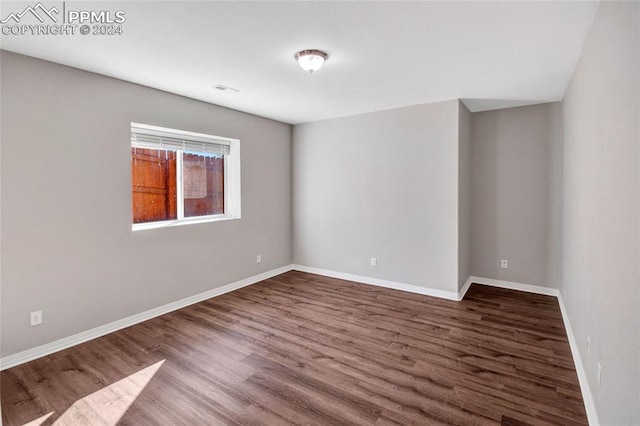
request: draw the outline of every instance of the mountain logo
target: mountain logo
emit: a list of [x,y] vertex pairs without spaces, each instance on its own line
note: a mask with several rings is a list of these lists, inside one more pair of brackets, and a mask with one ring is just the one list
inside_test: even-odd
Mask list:
[[5,24],[12,20],[16,22],[14,23],[19,23],[24,16],[30,14],[34,16],[40,23],[44,23],[46,16],[55,23],[59,22],[53,13],[58,14],[59,10],[55,7],[48,9],[39,2],[34,6],[29,6],[19,13],[11,13],[5,18],[0,21],[1,24]]

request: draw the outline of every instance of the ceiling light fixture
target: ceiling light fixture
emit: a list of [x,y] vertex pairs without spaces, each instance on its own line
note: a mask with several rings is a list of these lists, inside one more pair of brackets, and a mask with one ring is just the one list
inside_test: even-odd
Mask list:
[[299,64],[301,68],[310,73],[312,73],[320,68],[324,63],[327,60],[328,56],[325,52],[314,49],[309,50],[303,50],[295,54],[295,58]]

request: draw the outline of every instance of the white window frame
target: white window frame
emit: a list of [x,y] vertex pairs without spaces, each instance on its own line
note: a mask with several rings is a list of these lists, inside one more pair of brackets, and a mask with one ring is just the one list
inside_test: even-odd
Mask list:
[[172,220],[137,223],[132,223],[132,231],[136,231],[194,224],[239,219],[241,219],[240,140],[187,131],[131,122],[131,132],[141,133],[156,136],[163,136],[200,142],[221,144],[229,146],[229,154],[224,155],[224,213],[204,216],[184,217],[183,182],[183,152],[197,153],[193,151],[176,150],[176,163],[177,219]]

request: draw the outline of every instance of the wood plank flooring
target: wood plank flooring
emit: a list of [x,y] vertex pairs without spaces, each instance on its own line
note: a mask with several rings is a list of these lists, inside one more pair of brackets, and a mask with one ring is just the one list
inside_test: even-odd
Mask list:
[[556,298],[473,284],[461,303],[292,271],[8,370],[1,373],[2,420],[5,426],[26,424],[59,425],[278,425],[293,424],[316,425],[587,425],[583,401]]

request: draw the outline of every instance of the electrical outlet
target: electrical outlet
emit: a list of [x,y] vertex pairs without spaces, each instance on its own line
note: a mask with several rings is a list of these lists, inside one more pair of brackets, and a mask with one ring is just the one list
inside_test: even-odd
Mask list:
[[43,320],[43,316],[42,311],[35,311],[30,313],[30,326],[34,326],[42,324]]
[[256,259],[256,263],[259,264],[260,264],[262,260],[261,255],[257,255]]
[[587,338],[587,355],[588,359],[590,357],[591,345],[591,340],[589,336]]
[[597,363],[597,383],[599,388],[601,386],[602,378],[602,368],[600,363]]
[[377,258],[375,257],[371,257],[370,264],[371,266],[376,267],[377,265]]
[[504,259],[502,259],[501,262],[501,268],[506,269],[508,269],[508,260]]

